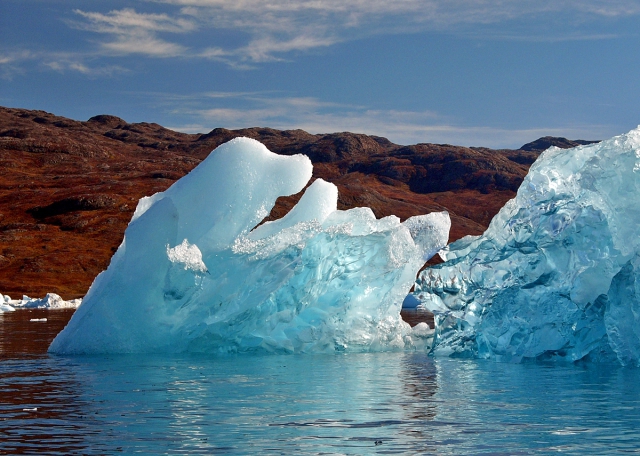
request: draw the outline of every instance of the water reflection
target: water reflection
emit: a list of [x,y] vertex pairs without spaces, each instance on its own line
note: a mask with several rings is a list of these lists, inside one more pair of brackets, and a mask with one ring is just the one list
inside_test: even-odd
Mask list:
[[0,454],[30,454],[47,449],[53,453],[66,454],[84,452],[88,449],[87,435],[91,433],[91,417],[87,405],[79,395],[80,384],[75,380],[75,371],[66,360],[52,360],[45,354],[48,346],[57,333],[63,328],[73,314],[73,310],[55,310],[30,309],[0,314],[0,419],[4,422],[0,429]]
[[0,360],[15,358],[20,359],[32,357],[39,357],[45,354],[52,340],[65,326],[73,314],[74,309],[47,310],[43,309],[23,309],[13,312],[0,313]]
[[43,360],[36,365],[33,361],[3,360],[0,364],[0,415],[4,425],[0,427],[0,454],[30,454],[45,450],[54,454],[86,453],[89,444],[87,436],[100,431],[93,418],[90,405],[80,395],[81,385],[75,378],[75,370],[59,363],[51,363]]
[[[438,454],[564,452],[579,454],[635,450],[640,444],[640,402],[639,371],[611,366],[543,364],[515,365],[485,361],[434,359],[423,353],[388,353],[378,354],[263,356],[142,356],[52,357],[44,352],[63,322],[54,312],[30,315],[17,312],[0,318],[1,349],[0,374],[0,454],[43,453],[51,454],[180,453],[249,454],[257,453],[406,454],[434,452]],[[46,324],[28,321],[32,318],[48,318]]]

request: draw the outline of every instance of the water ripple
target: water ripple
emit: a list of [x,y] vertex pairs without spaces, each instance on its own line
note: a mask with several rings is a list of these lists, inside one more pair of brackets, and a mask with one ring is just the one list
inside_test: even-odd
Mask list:
[[[640,390],[637,370],[605,366],[550,365],[515,365],[481,361],[436,359],[416,353],[278,356],[143,356],[55,357],[46,355],[46,345],[65,318],[47,313],[48,323],[37,322],[43,332],[35,334],[29,318],[43,318],[33,314],[0,319],[0,341],[0,454],[256,454],[423,454],[517,454],[548,453],[591,454],[636,452],[640,445]],[[18,347],[20,337],[30,338],[30,352]],[[26,325],[23,337],[15,330]],[[40,336],[40,346],[32,341]]]

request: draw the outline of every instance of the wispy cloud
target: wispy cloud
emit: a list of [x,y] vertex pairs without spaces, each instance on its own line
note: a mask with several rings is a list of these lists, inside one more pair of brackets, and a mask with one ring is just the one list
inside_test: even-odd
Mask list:
[[75,72],[92,77],[111,76],[122,73],[127,73],[129,70],[118,65],[107,65],[91,66],[90,64],[80,61],[72,59],[64,58],[64,56],[53,56],[49,56],[44,59],[43,64],[50,69],[60,73]]
[[[573,125],[519,129],[498,128],[487,126],[470,126],[461,124],[454,119],[431,111],[418,111],[375,109],[368,107],[327,102],[313,98],[277,96],[270,94],[213,93],[165,99],[165,106],[174,116],[189,120],[184,126],[174,125],[173,129],[190,133],[205,132],[217,127],[234,129],[261,126],[267,126],[279,129],[302,129],[311,133],[327,133],[347,131],[383,136],[398,144],[413,144],[422,142],[441,143],[470,146],[481,146],[499,148],[516,148],[528,142],[547,135],[586,139],[598,139],[613,135],[611,128],[604,125]],[[240,103],[246,107],[239,108]]]
[[184,46],[159,39],[152,36],[141,34],[131,34],[124,36],[119,36],[116,40],[101,44],[103,48],[116,54],[142,54],[153,57],[173,57],[183,55],[187,49]]
[[[46,56],[43,51],[0,53],[0,76],[7,79],[22,71],[21,62],[40,59],[40,63],[55,71],[73,71],[92,76],[108,76],[126,71],[122,66],[105,64],[94,68],[87,59],[104,56],[138,55],[159,58],[182,58],[215,60],[240,70],[253,69],[265,63],[295,58],[295,53],[330,47],[339,43],[381,34],[403,34],[433,31],[459,35],[474,39],[545,42],[608,40],[617,38],[615,31],[592,28],[592,24],[640,15],[640,2],[636,0],[400,0],[391,2],[385,0],[225,0],[147,0],[136,5],[151,12],[142,12],[132,8],[115,9],[107,12],[73,10],[74,19],[67,20],[67,24],[76,29],[93,34],[87,42],[97,42],[97,47],[65,59]],[[508,27],[510,21],[519,21],[520,26]],[[165,12],[152,12],[160,8]]]
[[184,54],[187,48],[179,44],[167,41],[159,37],[158,33],[187,33],[197,29],[196,22],[185,17],[171,17],[166,14],[139,13],[132,9],[127,8],[120,10],[114,10],[106,14],[77,10],[73,11],[86,20],[82,22],[72,22],[73,26],[91,32],[110,35],[112,39],[101,44],[103,49],[114,54],[142,54],[154,57],[172,57]]
[[77,9],[73,11],[89,20],[94,25],[90,30],[102,33],[121,33],[125,34],[130,33],[134,30],[138,31],[143,30],[149,32],[165,32],[182,33],[193,30],[197,27],[193,21],[182,18],[173,18],[165,14],[143,13],[139,13],[129,7],[121,10],[114,10],[106,14],[94,12],[87,12]]
[[38,53],[26,50],[14,50],[2,53],[0,50],[0,79],[11,81],[15,77],[24,73],[23,63],[38,59]]
[[[612,39],[613,35],[582,30],[577,24],[592,23],[595,19],[627,17],[640,14],[640,3],[636,0],[404,0],[390,2],[386,0],[212,0],[146,0],[150,3],[163,3],[177,7],[171,14],[142,13],[130,8],[103,13],[75,10],[81,21],[73,23],[76,28],[110,36],[99,44],[105,52],[115,54],[140,54],[155,57],[173,57],[177,56],[217,60],[239,69],[253,68],[259,63],[282,60],[292,52],[301,52],[331,46],[337,43],[379,34],[414,33],[427,30],[451,33],[472,34],[472,26],[485,26],[484,36],[489,39],[553,41]],[[210,38],[209,45],[195,44],[188,39],[189,33],[197,33],[206,40],[212,30],[242,34],[244,41],[236,39],[232,45]],[[494,25],[525,18],[539,25],[530,35],[506,31],[496,32]],[[552,34],[544,33],[546,18],[555,18],[559,15],[572,19]]]
[[20,51],[13,51],[2,53],[0,53],[0,65],[5,65],[17,62],[34,58],[34,53],[30,51],[26,50],[22,50]]
[[600,16],[612,17],[631,16],[640,14],[640,4],[634,0],[590,0],[586,1],[578,0],[567,1],[568,6],[584,12]]
[[38,66],[61,73],[73,72],[82,74],[91,77],[113,76],[114,75],[128,72],[129,70],[119,65],[91,64],[97,57],[93,55],[77,53],[33,51],[23,50],[4,54],[0,54],[0,76],[4,79],[12,79],[15,75],[24,73],[23,65],[30,63],[34,63]]
[[0,79],[11,80],[18,74],[22,73],[22,69],[20,66],[20,62],[32,58],[30,51],[11,51],[13,52],[0,53]]
[[218,27],[266,30],[274,32],[292,32],[304,25],[313,25],[321,29],[354,29],[374,23],[386,30],[401,27],[410,29],[417,24],[427,27],[444,29],[461,24],[490,24],[512,19],[547,13],[566,13],[573,16],[580,14],[613,17],[628,16],[640,14],[640,4],[635,0],[401,0],[397,1],[379,0],[272,0],[268,2],[261,0],[148,0],[181,6],[182,14],[203,18],[214,18]]

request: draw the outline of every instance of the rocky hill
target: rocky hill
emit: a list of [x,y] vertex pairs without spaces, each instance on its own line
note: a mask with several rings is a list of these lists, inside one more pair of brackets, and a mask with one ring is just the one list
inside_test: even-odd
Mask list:
[[[192,169],[217,146],[235,137],[245,136],[259,140],[274,152],[287,155],[304,153],[314,162],[314,178],[320,177],[337,185],[339,189],[339,208],[370,206],[378,217],[394,214],[405,220],[409,216],[447,209],[452,217],[451,241],[468,234],[481,234],[495,213],[513,196],[530,166],[542,150],[552,145],[570,147],[587,142],[546,137],[525,145],[518,150],[497,150],[437,144],[397,145],[384,138],[346,132],[316,135],[300,130],[281,131],[267,128],[232,130],[217,128],[206,134],[186,134],[173,131],[152,123],[129,123],[117,117],[102,114],[83,122],[60,117],[46,112],[0,107],[0,166],[3,171],[0,180],[0,292],[17,295],[24,293],[37,296],[53,291],[68,299],[83,296],[96,275],[105,268],[120,242],[139,198],[165,189]],[[280,199],[270,218],[281,217],[297,200],[300,195]]]

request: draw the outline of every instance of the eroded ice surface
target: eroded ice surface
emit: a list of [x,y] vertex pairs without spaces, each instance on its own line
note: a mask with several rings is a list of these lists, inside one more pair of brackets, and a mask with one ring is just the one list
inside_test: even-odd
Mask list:
[[237,351],[316,352],[383,350],[426,345],[432,334],[422,326],[415,333],[399,316],[401,304],[424,260],[446,245],[451,220],[446,212],[414,217],[402,223],[394,216],[377,220],[369,208],[337,211],[337,187],[319,179],[308,188],[296,207],[284,218],[253,228],[270,212],[278,196],[293,194],[303,189],[311,176],[312,166],[307,156],[278,156],[256,141],[240,137],[219,147],[193,171],[164,192],[142,200],[108,269],[96,278],[83,303],[64,330],[54,340],[49,351],[60,353],[148,352],[233,352]]
[[600,143],[567,150],[552,148],[543,153],[531,168],[516,196],[493,219],[487,231],[481,237],[468,237],[450,245],[443,253],[448,262],[428,269],[419,278],[415,293],[424,306],[436,314],[435,352],[444,355],[486,357],[517,362],[527,358],[563,358],[567,360],[617,358],[624,364],[638,364],[640,357],[640,286],[638,273],[640,269],[640,128]]

